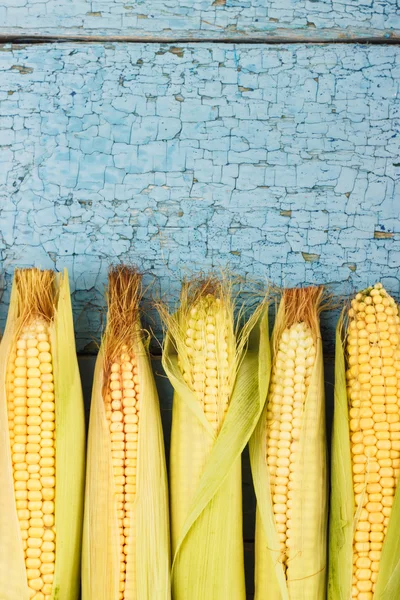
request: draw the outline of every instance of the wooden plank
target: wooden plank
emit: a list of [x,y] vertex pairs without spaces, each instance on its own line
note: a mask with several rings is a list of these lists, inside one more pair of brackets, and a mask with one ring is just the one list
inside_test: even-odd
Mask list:
[[[3,33],[35,35],[39,34],[57,37],[63,34],[75,36],[113,36],[125,41],[131,36],[140,39],[175,40],[212,39],[216,40],[244,38],[251,39],[252,35],[268,34],[268,39],[286,37],[293,30],[294,34],[315,41],[315,31],[329,30],[347,32],[356,39],[365,30],[384,38],[400,27],[400,17],[396,0],[327,0],[321,1],[311,0],[143,0],[131,2],[126,0],[50,0],[43,2],[32,0],[0,0],[0,21]],[[324,39],[329,39],[336,34],[328,32]]]

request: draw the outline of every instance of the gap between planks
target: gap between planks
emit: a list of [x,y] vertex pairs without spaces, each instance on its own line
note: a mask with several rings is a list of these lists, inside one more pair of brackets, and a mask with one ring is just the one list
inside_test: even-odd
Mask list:
[[309,28],[293,29],[273,28],[263,32],[251,33],[240,31],[227,34],[223,32],[212,32],[204,30],[190,31],[160,32],[160,34],[135,32],[135,33],[122,35],[118,32],[112,30],[97,34],[84,34],[75,30],[66,30],[62,33],[49,31],[41,33],[33,30],[0,28],[0,44],[12,44],[16,45],[29,44],[68,43],[107,43],[158,44],[179,43],[190,44],[207,43],[240,44],[345,44],[378,44],[382,45],[391,44],[400,44],[400,30],[393,30],[361,29],[356,31],[349,29],[319,29]]

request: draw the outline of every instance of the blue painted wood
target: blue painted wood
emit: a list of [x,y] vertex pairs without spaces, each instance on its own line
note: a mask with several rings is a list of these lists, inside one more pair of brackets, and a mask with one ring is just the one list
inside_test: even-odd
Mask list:
[[298,0],[141,0],[133,2],[125,0],[49,0],[43,3],[32,0],[4,0],[0,5],[0,24],[3,32],[29,33],[83,35],[104,35],[167,36],[189,37],[238,35],[245,36],[265,32],[273,32],[278,29],[295,30],[306,35],[308,31],[330,29],[378,32],[400,30],[400,11],[396,0]]
[[[2,118],[0,122],[0,252],[6,287],[0,313],[3,327],[14,266],[69,267],[79,349],[90,349],[99,337],[104,309],[103,294],[108,264],[124,260],[133,261],[146,272],[145,282],[153,287],[145,295],[164,296],[173,303],[178,297],[181,277],[203,269],[228,267],[249,281],[271,279],[275,284],[296,285],[319,282],[329,284],[336,294],[345,294],[381,279],[390,292],[399,295],[400,237],[398,198],[399,186],[399,49],[394,46],[246,46],[198,44],[189,45],[55,44],[7,48],[0,53],[0,97]],[[330,349],[337,312],[323,316],[325,338]],[[162,337],[155,312],[146,300],[147,325]]]

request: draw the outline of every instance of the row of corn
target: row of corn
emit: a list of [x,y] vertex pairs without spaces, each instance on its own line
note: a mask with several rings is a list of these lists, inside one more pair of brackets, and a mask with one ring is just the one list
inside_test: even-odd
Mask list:
[[366,600],[400,599],[400,500],[396,489],[400,468],[400,321],[397,305],[379,283],[359,293],[341,319],[337,329],[328,565],[327,555],[327,481],[323,363],[319,316],[324,300],[322,287],[283,291],[270,341],[267,302],[258,308],[245,324],[229,285],[214,278],[184,284],[179,309],[173,314],[160,307],[167,329],[162,364],[174,389],[169,498],[159,406],[148,354],[148,337],[140,324],[141,277],[134,269],[123,266],[111,269],[109,277],[107,325],[97,359],[93,387],[86,459],[84,411],[74,338],[68,275],[30,269],[15,272],[7,324],[0,348],[0,600],[78,600],[82,583],[82,600],[245,600],[242,528],[241,454],[248,441],[257,501],[255,587],[255,600]]

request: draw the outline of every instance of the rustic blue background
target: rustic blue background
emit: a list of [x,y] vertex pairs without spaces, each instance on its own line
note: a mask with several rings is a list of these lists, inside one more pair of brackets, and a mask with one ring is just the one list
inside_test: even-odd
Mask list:
[[[399,51],[396,46],[308,45],[128,44],[67,44],[2,48],[0,55],[0,94],[2,118],[0,124],[0,249],[6,289],[0,315],[3,327],[12,271],[17,264],[70,270],[79,351],[99,339],[107,268],[110,262],[131,260],[147,273],[145,282],[153,284],[147,295],[162,295],[175,302],[182,276],[201,269],[226,267],[251,281],[269,279],[278,284],[326,283],[339,296],[381,279],[391,293],[399,294],[400,241],[399,204]],[[324,320],[328,346],[332,339],[336,313]],[[157,334],[161,333],[157,321],[152,321]]]

